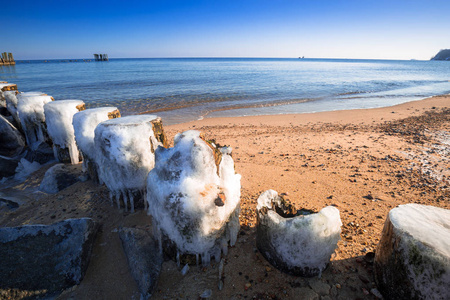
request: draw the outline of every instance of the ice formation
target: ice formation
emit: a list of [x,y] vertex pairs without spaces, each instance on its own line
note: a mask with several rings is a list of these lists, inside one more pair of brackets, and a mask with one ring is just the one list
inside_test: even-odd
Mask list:
[[95,149],[94,145],[95,129],[99,123],[113,118],[120,117],[120,113],[116,107],[101,107],[99,108],[94,108],[81,111],[76,113],[73,117],[72,123],[74,128],[75,139],[79,149],[82,153],[83,157],[83,166],[84,170],[88,170],[91,176],[96,180],[97,176],[97,168],[95,164]]
[[19,181],[23,181],[28,178],[31,174],[40,169],[42,165],[37,162],[31,162],[25,159],[26,158],[21,158],[21,159],[15,171],[16,173],[13,178]]
[[6,107],[5,94],[6,93],[10,91],[17,91],[17,85],[12,83],[2,82],[0,82],[0,106],[2,107]]
[[33,149],[38,143],[36,142],[44,142],[48,140],[48,136],[45,122],[44,107],[45,104],[53,101],[53,98],[45,94],[38,92],[27,92],[17,94],[18,103],[17,106],[18,115],[27,140],[28,145]]
[[95,136],[94,141],[96,157],[95,160],[99,167],[98,170],[99,180],[107,186],[111,193],[111,199],[115,198],[118,206],[120,207],[120,199],[122,198],[126,211],[128,200],[130,203],[131,211],[134,211],[134,201],[136,197],[139,202],[143,200],[146,184],[146,179],[149,172],[155,165],[155,160],[154,149],[164,144],[161,138],[162,132],[157,133],[156,126],[162,130],[161,119],[154,115],[137,115],[112,119],[99,123],[95,130]]
[[197,262],[200,254],[203,265],[208,265],[212,256],[219,262],[222,253],[227,254],[229,241],[234,246],[240,227],[239,223],[240,201],[240,175],[235,173],[233,160],[231,156],[231,148],[227,147],[219,148],[213,143],[205,141],[198,131],[191,130],[175,136],[173,148],[166,149],[161,147],[155,150],[156,162],[155,168],[148,174],[147,189],[148,212],[153,218],[154,226],[157,230],[161,240],[168,240],[177,247],[177,261],[180,254],[192,254],[197,256]]
[[66,160],[63,149],[67,149],[72,164],[76,164],[79,163],[79,153],[78,148],[75,142],[74,129],[73,124],[72,126],[73,115],[80,111],[86,109],[83,100],[62,100],[60,101],[56,101],[50,102],[44,105],[45,119],[46,120],[48,133],[53,142],[53,147],[55,155],[55,158],[62,162]]
[[17,124],[20,125],[20,120],[19,118],[17,109],[18,101],[16,94],[16,91],[7,91],[3,92],[3,96],[4,94],[6,108],[13,117]]
[[257,210],[258,223],[257,226],[257,245],[260,251],[271,264],[284,271],[295,275],[310,276],[320,275],[327,266],[340,238],[341,228],[342,223],[340,219],[339,210],[332,206],[325,207],[317,213],[305,210],[295,211],[292,206],[288,203],[273,190],[268,190],[260,195],[258,199]]
[[405,204],[392,209],[389,213],[384,226],[381,239],[376,250],[375,263],[375,278],[379,289],[385,297],[392,299],[450,299],[450,210],[436,207],[416,204]]

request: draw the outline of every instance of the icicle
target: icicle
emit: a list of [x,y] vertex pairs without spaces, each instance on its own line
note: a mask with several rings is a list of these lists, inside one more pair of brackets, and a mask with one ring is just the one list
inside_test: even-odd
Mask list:
[[228,242],[226,238],[224,238],[223,240],[222,238],[221,245],[222,251],[225,257],[228,253]]
[[185,276],[189,270],[189,266],[190,265],[186,264],[181,271],[182,276]]
[[214,253],[215,260],[218,264],[221,258],[221,248],[219,247],[217,247],[213,250],[215,250]]
[[126,213],[128,210],[128,199],[127,192],[124,190],[121,191],[121,192],[123,200],[125,211]]
[[196,265],[199,266],[199,255],[200,254],[196,253]]
[[218,286],[219,290],[222,290],[223,288],[223,274],[224,264],[224,260],[223,257],[220,261],[219,266],[219,282]]
[[113,204],[113,194],[110,190],[109,195],[111,207]]
[[118,209],[120,209],[120,192],[116,192],[114,193],[115,195],[116,202]]
[[70,158],[71,158],[71,163],[74,164],[78,164],[79,162],[79,151],[76,145],[75,140],[73,140],[68,146]]
[[208,252],[204,252],[201,257],[202,259],[202,265],[205,267],[209,265],[210,263],[211,256],[210,255]]
[[[130,206],[131,213],[134,213],[135,212],[134,205],[134,197],[132,191],[129,191],[128,196],[129,194]],[[146,202],[145,200],[144,202]]]
[[177,250],[176,261],[177,259],[177,267],[179,268],[181,264],[180,259],[180,254]]
[[144,204],[144,208],[147,212],[148,211],[148,207],[147,196],[147,192],[145,188],[143,194]]

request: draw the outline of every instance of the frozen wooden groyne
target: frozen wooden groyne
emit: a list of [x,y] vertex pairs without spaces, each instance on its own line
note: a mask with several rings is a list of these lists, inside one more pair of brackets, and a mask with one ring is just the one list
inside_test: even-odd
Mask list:
[[14,65],[16,64],[13,56],[12,53],[4,52],[1,55],[0,62],[0,66],[3,65]]

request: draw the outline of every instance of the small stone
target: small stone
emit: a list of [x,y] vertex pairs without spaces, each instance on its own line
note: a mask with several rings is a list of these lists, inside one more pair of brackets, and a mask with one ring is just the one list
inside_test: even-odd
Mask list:
[[322,296],[324,295],[328,295],[330,291],[330,286],[327,284],[319,280],[309,281],[309,286],[318,294]]
[[200,298],[205,299],[210,298],[212,295],[212,290],[210,289],[208,289],[204,291],[202,292],[204,293],[200,294]]
[[270,272],[271,270],[271,268],[266,266],[265,268],[266,272]]
[[369,283],[369,280],[365,277],[363,275],[359,275],[359,279],[364,283],[366,284]]
[[307,287],[303,287],[295,290],[297,295],[301,295],[301,299],[310,300],[319,300],[319,295],[316,293],[311,289]]
[[190,265],[186,264],[181,271],[182,276],[185,276],[189,270],[189,266]]
[[341,285],[338,283],[334,286],[336,286],[336,288],[341,289]]
[[370,291],[375,297],[379,299],[383,299],[383,297],[379,291],[375,288],[372,288]]

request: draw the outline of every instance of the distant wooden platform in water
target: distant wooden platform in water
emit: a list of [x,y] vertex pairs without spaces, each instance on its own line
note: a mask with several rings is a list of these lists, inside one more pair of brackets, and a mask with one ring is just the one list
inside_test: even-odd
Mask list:
[[108,60],[108,55],[106,54],[94,54],[95,61],[108,61],[109,59]]
[[12,53],[4,52],[1,55],[0,62],[0,66],[5,65],[15,65],[16,63],[13,57]]

